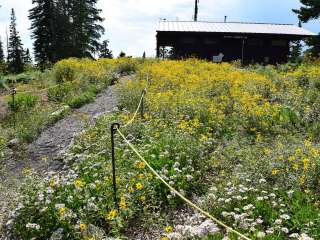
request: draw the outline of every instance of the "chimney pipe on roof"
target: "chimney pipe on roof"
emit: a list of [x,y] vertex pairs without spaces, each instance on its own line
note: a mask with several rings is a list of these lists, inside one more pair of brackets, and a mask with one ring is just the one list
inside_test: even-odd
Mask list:
[[197,21],[198,19],[198,6],[199,0],[195,0],[195,8],[194,21]]
[[300,19],[298,25],[301,29],[302,27],[302,23]]
[[224,17],[224,21],[226,24],[227,20],[227,16]]

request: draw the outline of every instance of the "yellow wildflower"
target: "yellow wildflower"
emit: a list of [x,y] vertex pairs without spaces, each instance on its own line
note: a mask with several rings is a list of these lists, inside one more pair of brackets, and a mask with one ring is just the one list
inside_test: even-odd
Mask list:
[[144,174],[140,173],[139,175],[138,173],[138,179],[143,179],[144,178]]
[[75,181],[74,184],[77,188],[81,188],[86,184],[84,182],[78,179],[78,180]]
[[140,201],[144,202],[146,199],[146,197],[145,196],[141,196],[140,199]]
[[300,185],[303,185],[305,182],[305,176],[301,176],[299,179]]
[[66,210],[63,206],[62,208],[59,208],[59,212],[60,216],[64,216],[66,212]]
[[136,165],[137,168],[140,169],[144,169],[146,165],[144,162],[138,162]]
[[51,188],[52,186],[52,188],[56,186],[56,184],[54,180],[53,179],[49,181],[51,182],[49,184]]
[[112,220],[117,217],[118,213],[117,210],[112,210],[106,215],[106,219],[108,220]]
[[310,163],[310,160],[307,158],[305,158],[303,159],[304,171],[307,171]]
[[273,169],[272,170],[272,175],[277,175],[280,171],[281,170],[275,168]]
[[287,159],[292,162],[293,161],[297,158],[295,156],[291,156]]
[[142,185],[144,184],[138,183],[136,185],[137,190],[142,190],[144,186]]
[[307,138],[304,142],[305,147],[310,148],[312,146],[312,142],[308,139]]
[[165,236],[166,237],[162,237],[161,240],[171,240],[169,238]]
[[120,203],[119,206],[120,209],[125,209],[126,207],[126,201],[125,197],[121,197]]
[[85,231],[87,227],[87,225],[83,223],[80,223],[79,228],[81,232]]
[[292,167],[293,169],[293,170],[297,171],[299,168],[299,166],[296,162],[295,165],[294,163]]
[[301,148],[297,148],[295,151],[296,155],[300,155],[302,153],[302,149]]
[[23,174],[26,176],[31,175],[31,169],[29,168],[24,168],[23,170]]
[[271,154],[271,150],[267,148],[264,149],[264,154],[266,155],[270,155]]
[[128,190],[129,193],[133,193],[134,192],[134,188],[133,187],[129,187]]
[[173,227],[172,226],[168,226],[165,228],[165,232],[168,233],[174,232],[173,231]]

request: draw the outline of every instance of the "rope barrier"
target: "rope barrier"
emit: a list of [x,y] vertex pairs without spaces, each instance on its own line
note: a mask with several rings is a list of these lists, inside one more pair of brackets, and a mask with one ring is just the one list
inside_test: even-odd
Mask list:
[[148,162],[130,142],[124,135],[120,130],[118,126],[116,129],[119,134],[128,145],[136,154],[146,165],[153,174],[175,194],[178,196],[185,202],[190,206],[197,210],[204,215],[209,218],[217,224],[223,227],[230,232],[234,233],[240,237],[246,240],[252,240],[241,233],[228,226],[221,221],[211,215],[206,211],[202,209],[185,197],[168,183],[158,174],[156,170],[152,168],[152,167]]
[[145,88],[142,94],[137,108],[131,120],[126,123],[123,127],[126,127],[132,124],[134,121],[138,113],[142,103],[145,95],[146,94],[146,90]]
[[37,90],[33,91],[27,91],[19,92],[24,94],[29,93],[41,93],[47,91],[51,89],[59,86],[59,84],[46,88],[36,91]]
[[[147,92],[147,87],[145,88],[144,89],[141,96],[138,106],[131,120],[129,121],[123,126],[124,128],[127,127],[133,123],[136,117],[143,102],[145,96]],[[147,74],[147,85],[149,85],[149,74]]]

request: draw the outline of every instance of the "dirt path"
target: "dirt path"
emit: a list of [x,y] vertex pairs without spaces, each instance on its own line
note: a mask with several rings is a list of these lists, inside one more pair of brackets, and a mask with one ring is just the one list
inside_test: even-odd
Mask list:
[[[117,99],[114,92],[114,86],[111,86],[100,94],[93,103],[86,105],[79,109],[69,116],[62,120],[58,122],[53,126],[48,129],[41,134],[38,139],[29,146],[28,150],[32,160],[31,167],[36,169],[40,167],[38,161],[33,160],[40,160],[45,157],[49,159],[49,161],[55,160],[59,155],[60,153],[65,151],[69,146],[72,142],[75,135],[80,132],[84,128],[87,123],[92,124],[95,122],[95,118],[99,116],[113,111],[117,105]],[[36,167],[34,163],[38,164]],[[54,167],[53,163],[50,165]]]

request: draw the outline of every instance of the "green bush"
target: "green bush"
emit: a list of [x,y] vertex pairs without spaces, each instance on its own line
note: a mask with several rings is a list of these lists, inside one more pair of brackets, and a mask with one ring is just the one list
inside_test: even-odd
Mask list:
[[66,64],[56,64],[54,68],[54,77],[57,83],[61,83],[68,82],[75,80],[75,72],[74,68],[70,65]]
[[95,94],[91,92],[85,92],[85,93],[78,95],[70,97],[66,102],[71,108],[79,108],[84,105],[93,101],[95,97]]
[[49,89],[48,92],[48,98],[50,101],[61,102],[62,102],[64,98],[68,96],[72,90],[72,84],[70,83],[65,83]]
[[19,93],[15,95],[15,99],[13,103],[13,99],[10,97],[8,101],[9,108],[13,111],[17,111],[30,109],[32,108],[38,103],[39,99],[38,97],[30,94]]
[[120,63],[116,68],[116,72],[122,75],[130,74],[131,73],[136,71],[137,70],[137,66],[132,62],[122,62],[124,63]]

